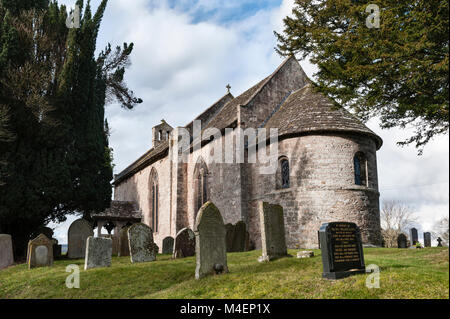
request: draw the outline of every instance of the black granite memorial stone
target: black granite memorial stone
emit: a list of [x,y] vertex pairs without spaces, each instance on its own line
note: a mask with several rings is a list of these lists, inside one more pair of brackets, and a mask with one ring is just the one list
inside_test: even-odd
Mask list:
[[405,234],[402,233],[398,235],[397,240],[397,247],[400,248],[407,248],[407,238]]
[[322,278],[333,279],[338,279],[347,277],[354,274],[365,273],[365,268],[363,251],[360,232],[356,224],[348,222],[333,222],[322,224],[319,233],[320,244],[322,255],[323,271]]

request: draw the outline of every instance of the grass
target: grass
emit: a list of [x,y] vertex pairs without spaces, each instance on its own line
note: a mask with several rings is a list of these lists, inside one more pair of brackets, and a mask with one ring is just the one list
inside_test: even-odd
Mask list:
[[[366,266],[373,263],[380,267],[380,288],[369,289],[365,286],[367,275],[358,275],[335,281],[321,279],[322,268],[320,250],[315,250],[315,257],[308,259],[284,258],[268,263],[257,263],[260,251],[227,254],[230,273],[218,276],[213,276],[195,281],[195,257],[173,260],[167,255],[158,255],[156,262],[131,264],[129,257],[113,257],[112,267],[83,271],[84,260],[56,260],[53,267],[28,270],[25,264],[16,265],[0,271],[0,298],[164,298],[284,298],[426,298],[449,298],[449,248],[404,249],[366,248],[365,253]],[[70,264],[80,265],[80,289],[68,289],[65,284],[68,274],[65,267]],[[296,250],[289,250],[289,254],[296,255]]]

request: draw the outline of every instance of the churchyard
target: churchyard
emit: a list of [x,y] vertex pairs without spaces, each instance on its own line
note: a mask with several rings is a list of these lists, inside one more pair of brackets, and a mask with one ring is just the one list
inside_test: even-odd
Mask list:
[[[447,247],[433,247],[424,249],[364,248],[365,265],[374,264],[380,266],[380,288],[366,288],[367,274],[360,274],[338,280],[322,279],[322,263],[320,250],[314,250],[315,257],[309,258],[295,258],[297,251],[289,249],[288,253],[294,257],[281,258],[267,263],[257,262],[262,250],[234,253],[227,253],[229,273],[209,276],[199,280],[195,280],[196,256],[172,260],[171,255],[157,254],[157,261],[131,264],[130,257],[113,257],[111,267],[90,269],[84,272],[84,259],[70,260],[55,260],[52,267],[35,268],[30,271],[25,263],[0,270],[0,298],[167,298],[320,298],[449,298],[449,252]],[[80,267],[80,288],[67,288],[65,282],[70,273],[66,272],[66,267],[73,264]]]
[[225,225],[220,211],[210,200],[200,208],[193,231],[188,228],[180,229],[175,238],[166,237],[161,251],[154,241],[152,228],[140,222],[123,228],[117,236],[93,236],[92,226],[88,221],[80,219],[73,222],[68,232],[69,250],[66,256],[56,256],[54,252],[57,245],[51,237],[53,232],[48,228],[28,242],[27,264],[14,265],[11,253],[11,237],[3,235],[1,254],[9,259],[9,264],[4,263],[0,272],[0,299],[16,298],[449,298],[448,248],[427,246],[423,249],[416,245],[418,231],[412,227],[410,246],[400,243],[405,236],[399,236],[399,248],[363,248],[360,230],[355,223],[338,221],[323,224],[318,233],[320,250],[286,249],[283,206],[260,201],[259,208],[262,249],[250,249],[245,223],[229,224]]

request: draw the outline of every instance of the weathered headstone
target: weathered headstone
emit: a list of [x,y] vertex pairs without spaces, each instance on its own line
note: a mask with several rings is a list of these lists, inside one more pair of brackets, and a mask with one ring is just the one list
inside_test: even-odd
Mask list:
[[173,254],[173,258],[181,258],[193,256],[195,255],[196,244],[195,243],[195,235],[193,231],[189,228],[182,228],[177,234],[175,238],[174,250]]
[[94,236],[93,229],[92,225],[87,221],[83,219],[78,219],[73,222],[69,228],[68,233],[68,251],[67,256],[72,259],[81,258],[85,258],[86,243],[87,237]]
[[398,235],[397,240],[397,244],[398,248],[407,248],[407,238],[405,234],[402,233]]
[[348,222],[332,222],[330,223],[324,223],[320,228],[320,242],[323,267],[323,277],[329,279],[340,279],[354,274],[365,273],[365,268],[363,250],[360,231],[356,224]]
[[219,274],[228,272],[226,248],[226,231],[220,211],[218,209],[212,202],[208,201],[200,209],[197,216],[194,230],[196,239],[196,265],[195,278],[199,279],[211,274]]
[[227,252],[231,252],[232,251],[234,236],[235,226],[230,223],[229,223],[225,225],[226,233],[226,240]]
[[53,243],[53,256],[54,260],[61,259],[62,255],[62,245],[59,245],[57,239],[52,239]]
[[259,258],[258,261],[262,262],[271,260],[282,257],[287,256],[287,248],[285,240],[285,232],[283,212],[283,207],[279,205],[270,204],[266,202],[259,202],[258,207],[260,219],[261,238],[262,246],[262,254]]
[[442,247],[443,245],[442,244],[442,240],[439,236],[437,239],[438,244],[437,247]]
[[33,268],[40,267],[52,266],[53,262],[53,242],[49,239],[43,234],[41,234],[32,240],[28,244],[27,259],[28,267],[29,269]]
[[227,252],[241,252],[249,250],[248,248],[249,244],[249,238],[248,234],[246,230],[246,225],[242,220],[233,225],[230,223],[225,225],[226,231],[226,238]]
[[155,243],[152,244],[152,250],[154,251],[155,257],[159,252],[159,246]]
[[122,228],[119,233],[119,250],[118,255],[119,257],[130,256],[129,246],[128,239],[128,230],[129,226]]
[[410,241],[412,246],[415,246],[418,241],[418,232],[416,228],[411,228],[410,231]]
[[174,238],[170,236],[163,238],[162,247],[162,254],[173,254],[174,240]]
[[100,237],[104,238],[108,238],[112,240],[112,255],[114,256],[118,256],[119,252],[119,242],[120,240],[118,235],[104,234],[100,235]]
[[429,232],[425,232],[423,233],[424,243],[424,247],[431,247],[431,233]]
[[128,232],[129,244],[129,248],[131,260],[132,263],[143,262],[148,262],[156,260],[155,248],[154,246],[152,229],[148,226],[142,223],[137,223],[129,227]]
[[11,266],[14,262],[13,254],[12,239],[10,235],[6,234],[0,234],[0,269],[2,269]]
[[94,268],[111,267],[112,251],[112,238],[96,237],[91,236],[87,238],[86,247],[85,265],[84,270]]

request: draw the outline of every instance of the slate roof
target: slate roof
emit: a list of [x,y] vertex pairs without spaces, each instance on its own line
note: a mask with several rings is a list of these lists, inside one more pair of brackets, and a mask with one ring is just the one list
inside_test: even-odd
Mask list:
[[358,119],[344,108],[335,106],[332,100],[328,98],[324,95],[314,90],[313,86],[310,83],[302,88],[292,93],[281,106],[279,110],[272,115],[267,121],[264,128],[278,128],[278,132],[279,136],[315,132],[349,132],[361,134],[369,136],[373,138],[377,145],[378,150],[382,144],[382,139],[367,127]]
[[90,215],[95,220],[107,219],[112,220],[121,220],[140,221],[142,217],[142,213],[136,209],[137,207],[134,202],[128,201],[122,201],[113,200],[111,203],[110,208],[104,209],[106,210],[100,213],[94,213]]
[[212,127],[215,127],[219,129],[222,129],[230,126],[230,124],[237,120],[237,107],[240,105],[244,105],[248,103],[249,98],[253,96],[265,83],[270,76],[267,77],[226,104],[218,113],[204,128],[204,129]]

